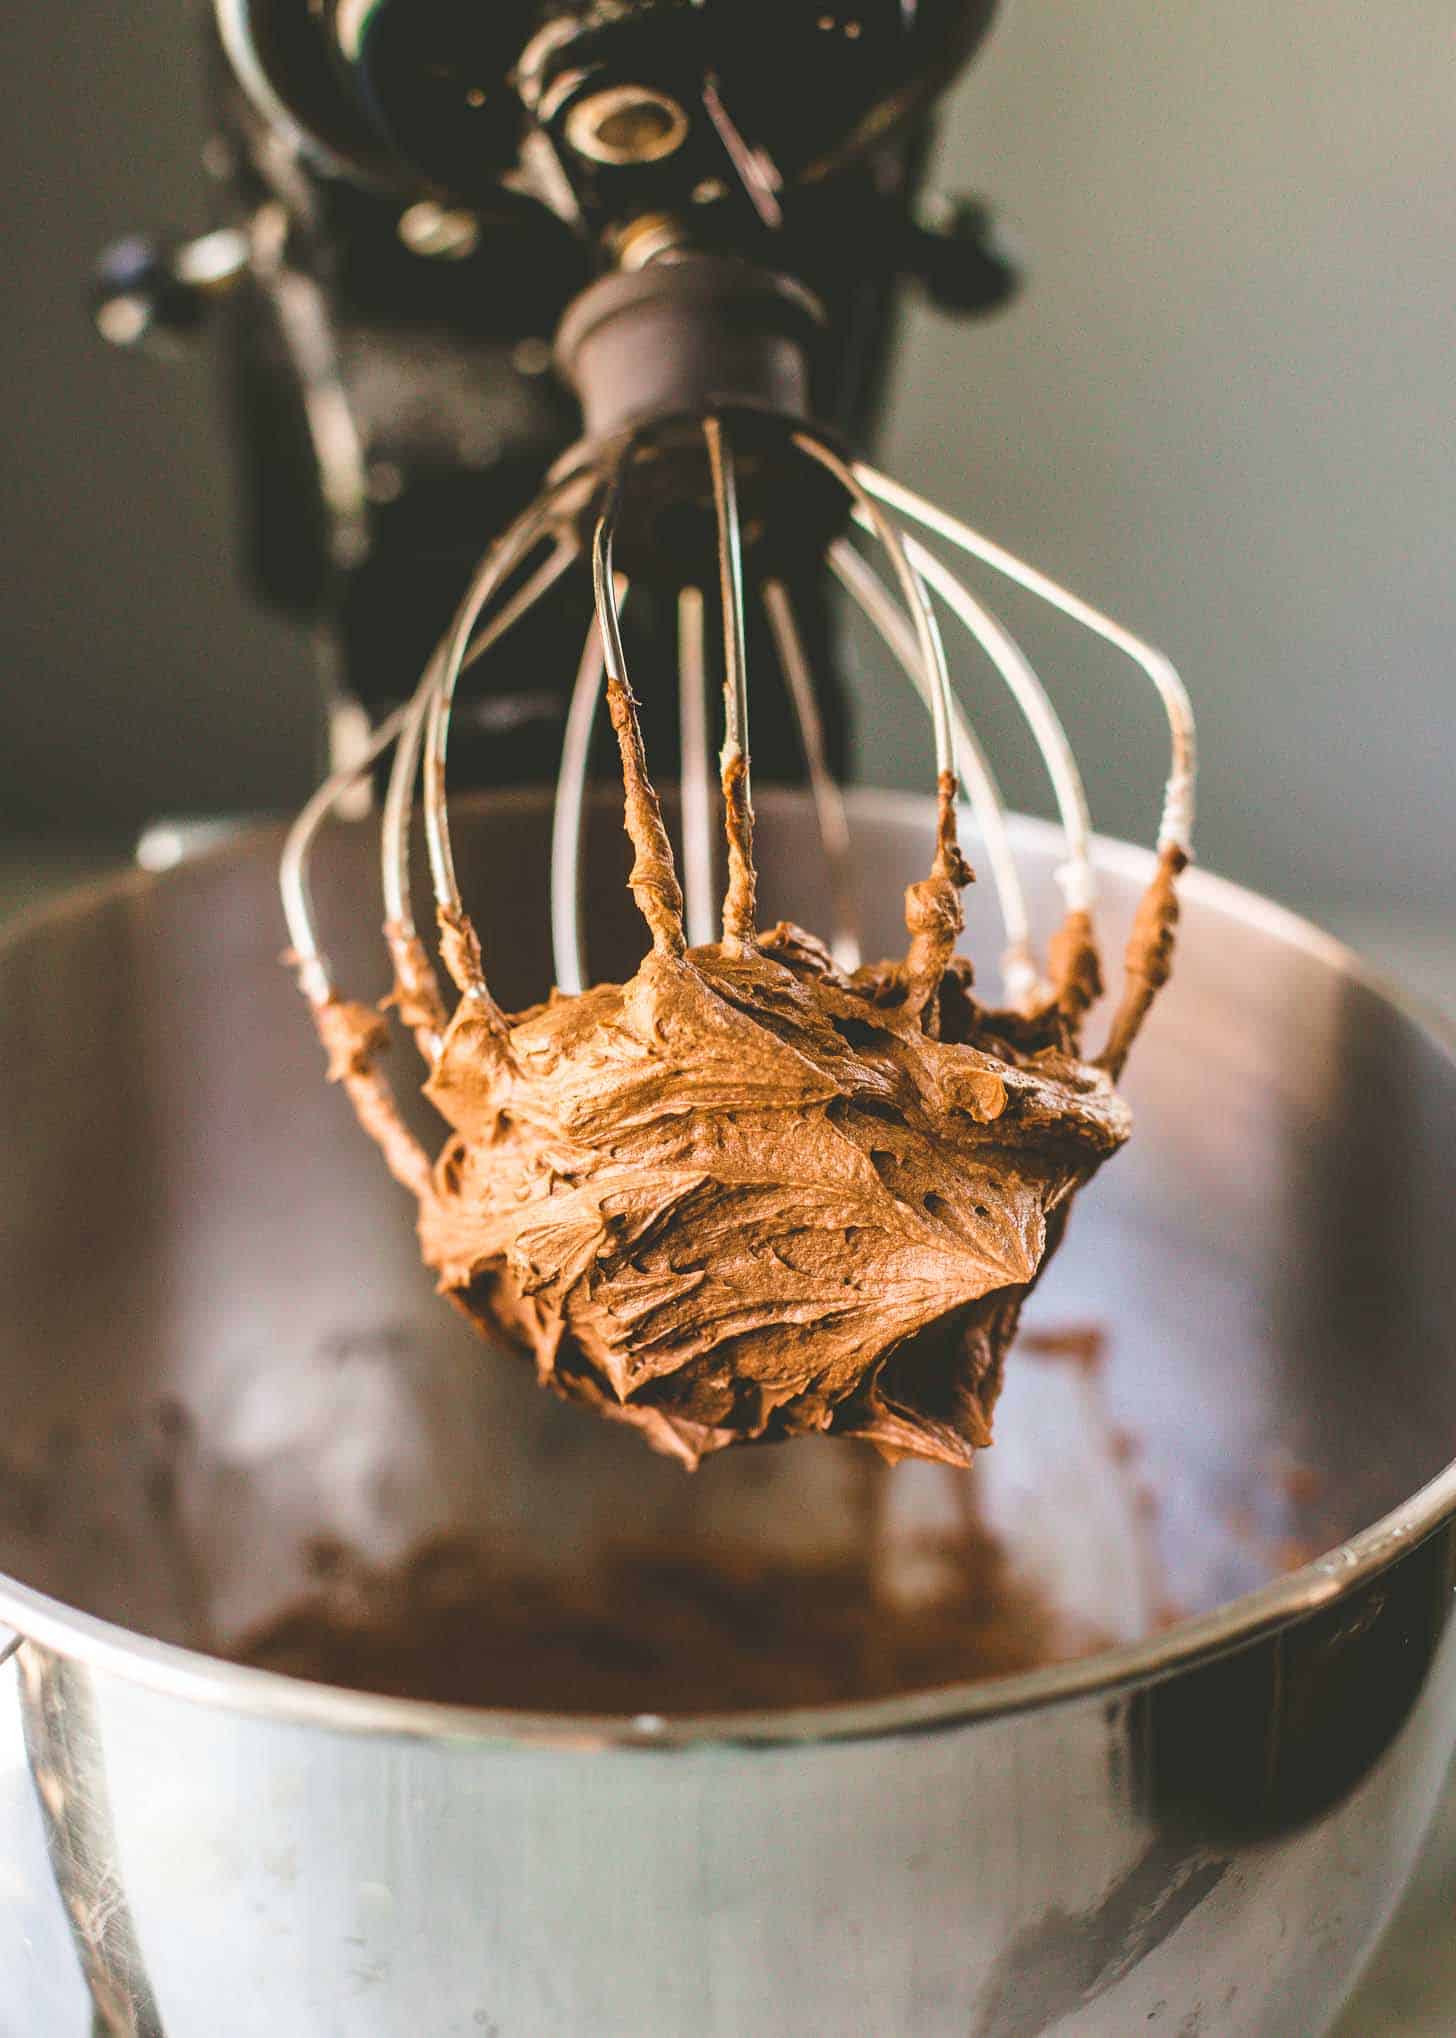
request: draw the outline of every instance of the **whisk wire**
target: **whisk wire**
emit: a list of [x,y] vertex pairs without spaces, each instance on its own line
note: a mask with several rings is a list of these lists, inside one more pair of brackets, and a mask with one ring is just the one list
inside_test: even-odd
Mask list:
[[922,664],[929,684],[937,778],[955,777],[953,735],[953,703],[943,640],[924,584],[911,563],[897,528],[865,485],[856,466],[841,459],[829,446],[804,431],[794,434],[794,445],[830,472],[869,519],[899,581],[920,647]]
[[410,834],[420,753],[429,706],[438,682],[444,654],[442,645],[432,657],[411,701],[407,703],[386,790],[381,826],[381,874],[386,923],[412,934],[415,930],[412,900]]
[[1044,686],[1019,645],[996,616],[970,593],[925,546],[907,535],[906,548],[917,570],[980,646],[1007,685],[1030,726],[1051,780],[1067,845],[1067,860],[1057,874],[1070,908],[1088,910],[1095,900],[1095,881],[1091,864],[1091,823],[1083,781],[1062,721]]
[[619,746],[625,798],[625,826],[635,853],[629,884],[659,954],[681,955],[686,949],[682,895],[658,797],[648,775],[642,735],[628,678],[615,593],[612,560],[613,538],[622,471],[620,466],[592,535],[592,571],[595,608],[603,646],[608,708]]
[[[548,532],[556,503],[554,495],[545,495],[530,506],[492,548],[460,605],[429,700],[423,763],[423,792],[426,838],[438,911],[458,917],[464,912],[451,849],[446,798],[446,767],[454,698],[476,625],[487,605]],[[517,615],[544,596],[572,563],[576,547],[560,542],[522,591],[513,607]],[[484,988],[472,982],[461,990]]]
[[692,947],[711,943],[716,935],[715,868],[713,828],[714,793],[709,724],[704,594],[700,588],[689,585],[680,590],[678,607],[679,721],[681,765],[680,772],[680,816],[687,933]]
[[752,846],[753,821],[748,716],[748,689],[742,560],[742,536],[734,458],[718,417],[708,416],[703,427],[709,458],[715,511],[724,650],[724,743],[721,760],[721,785],[727,815],[728,881],[723,910],[723,941],[731,952],[740,952],[752,944],[756,931],[756,885]]
[[[567,715],[553,814],[550,879],[554,966],[557,985],[569,996],[586,989],[586,967],[582,929],[582,906],[584,887],[584,821],[592,736],[605,676],[604,642],[594,619],[589,627]],[[626,590],[619,582],[619,595]]]
[[832,955],[840,968],[853,972],[862,960],[858,904],[847,815],[842,791],[829,764],[825,735],[797,616],[786,584],[771,577],[762,583],[760,594],[790,698],[799,737],[829,878],[833,919]]
[[[963,786],[986,851],[1003,926],[1003,973],[1007,997],[1017,1005],[1034,994],[1040,982],[1033,955],[1028,906],[1007,824],[1005,805],[992,766],[961,703],[953,698],[951,716],[957,779]],[[888,588],[848,541],[839,539],[829,548],[829,564],[841,584],[889,648],[929,712],[930,681],[922,662],[914,630]]]
[[327,1002],[334,990],[330,966],[320,947],[310,874],[311,850],[324,823],[347,794],[363,780],[401,734],[413,704],[406,702],[378,726],[361,756],[323,782],[306,803],[288,831],[280,861],[279,882],[292,959],[304,994],[314,1006]]
[[868,494],[1025,588],[1123,653],[1143,670],[1160,695],[1170,727],[1172,757],[1157,845],[1190,855],[1196,780],[1196,733],[1191,701],[1180,675],[1166,656],[1026,562],[909,489],[864,463],[856,463],[856,475]]

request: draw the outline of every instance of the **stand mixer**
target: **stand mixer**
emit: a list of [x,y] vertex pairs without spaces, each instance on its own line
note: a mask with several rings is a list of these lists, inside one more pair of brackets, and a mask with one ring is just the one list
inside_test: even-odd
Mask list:
[[[406,865],[416,780],[446,937],[470,896],[498,998],[518,1004],[631,966],[641,942],[617,879],[620,793],[590,794],[602,692],[628,749],[674,780],[685,940],[714,938],[719,881],[710,644],[721,634],[728,818],[755,768],[764,898],[801,888],[843,967],[888,950],[929,835],[927,802],[837,789],[849,740],[840,586],[927,698],[938,785],[965,784],[992,884],[970,912],[1013,1014],[1079,998],[1088,980],[1095,871],[1108,924],[1132,925],[1151,860],[1090,841],[1085,795],[1050,699],[1007,630],[933,548],[949,547],[1044,599],[1133,661],[1163,702],[1173,747],[1158,837],[1166,866],[1187,853],[1193,734],[1178,677],[1151,647],[859,457],[872,433],[900,278],[919,275],[945,303],[989,310],[1015,282],[983,209],[931,218],[920,195],[932,96],[985,33],[990,5],[431,5],[218,1],[213,35],[223,219],[193,243],[127,243],[102,265],[97,320],[127,345],[189,329],[215,300],[232,354],[256,582],[322,649],[329,777],[288,838],[254,836],[163,878],[123,881],[39,918],[0,947],[0,1065],[12,1218],[0,1239],[0,1491],[0,1661],[17,1694],[12,1750],[0,1735],[0,1955],[25,2029],[148,2034],[451,2030],[1085,2032],[1217,2028],[1245,2038],[1325,2028],[1391,1905],[1452,1744],[1453,1650],[1449,1207],[1456,1062],[1335,948],[1262,902],[1193,875],[1185,961],[1137,1074],[1143,1127],[1062,1256],[1058,1308],[1099,1329],[1112,1465],[1135,1424],[1178,1624],[1164,1632],[1151,1587],[1123,1605],[1138,1522],[1101,1523],[1076,1471],[1092,1370],[1056,1354],[1022,1371],[1015,1447],[986,1455],[1005,1530],[1047,1545],[1070,1603],[1106,1617],[1100,1652],[978,1683],[894,1673],[854,1704],[746,1697],[737,1715],[675,1708],[650,1662],[630,1706],[569,1687],[552,1706],[322,1677],[248,1640],[378,1589],[449,1606],[453,1558],[478,1544],[589,1598],[625,1527],[649,1554],[742,1547],[769,1564],[865,1555],[839,1446],[736,1454],[694,1482],[489,1365],[440,1305],[316,1068],[275,961],[277,855],[304,994],[321,1015],[376,961],[372,901],[382,874],[393,975],[427,1062],[441,1028]],[[953,682],[936,610],[953,615],[1028,716],[1057,796],[1059,829],[1007,818]],[[889,1568],[914,1587],[947,1482],[900,1467]],[[1239,1532],[1241,1509],[1279,1505],[1319,1557],[1285,1578]],[[1100,1058],[1116,1070],[1156,981],[1134,971]],[[1267,1493],[1270,1444],[1319,1475],[1300,1499]],[[355,1105],[393,1140],[393,1102],[360,1067]],[[378,799],[382,856],[369,828],[320,830]],[[488,791],[447,811],[445,741],[453,782]],[[471,945],[444,948],[472,996]],[[741,880],[728,933],[752,929]]]

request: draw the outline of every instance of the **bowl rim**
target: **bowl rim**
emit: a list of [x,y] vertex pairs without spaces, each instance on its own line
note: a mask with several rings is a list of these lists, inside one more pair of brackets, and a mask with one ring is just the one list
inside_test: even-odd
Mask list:
[[[153,1638],[81,1611],[0,1573],[0,1666],[28,1643],[162,1695],[275,1721],[351,1734],[574,1749],[658,1750],[732,1746],[765,1748],[883,1738],[941,1730],[1082,1699],[1102,1702],[1244,1648],[1276,1630],[1326,1610],[1387,1568],[1456,1515],[1455,1458],[1393,1511],[1293,1572],[1142,1639],[1067,1663],[892,1697],[819,1706],[691,1715],[623,1714],[581,1715],[471,1707],[355,1691],[236,1663]],[[1181,881],[1186,896],[1303,950],[1379,997],[1456,1064],[1456,1024],[1301,916],[1240,885],[1192,868]],[[285,824],[248,825],[158,874],[122,869],[13,916],[0,933],[0,959],[51,924],[257,853]],[[933,804],[927,795],[857,786],[845,798],[867,818],[928,819]],[[1156,867],[1152,851],[1097,835],[1094,867],[1137,882]],[[1046,848],[1062,841],[1057,824],[1015,813],[1009,817],[1013,838]],[[548,788],[500,789],[479,797],[526,813],[550,802]],[[796,803],[808,796],[790,787],[761,787],[754,796],[761,810]]]

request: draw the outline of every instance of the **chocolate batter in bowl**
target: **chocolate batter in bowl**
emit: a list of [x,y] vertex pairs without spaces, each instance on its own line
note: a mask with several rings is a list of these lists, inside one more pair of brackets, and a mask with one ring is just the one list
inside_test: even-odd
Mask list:
[[[1456,1729],[1456,1667],[1449,1639],[1456,1273],[1445,1230],[1456,1179],[1456,1070],[1446,1048],[1309,928],[1206,877],[1185,879],[1183,957],[1127,1084],[1138,1133],[1106,1167],[1027,1312],[990,1451],[968,1475],[813,1439],[722,1454],[691,1476],[585,1412],[555,1403],[438,1305],[392,1184],[362,1148],[344,1099],[325,1088],[277,953],[270,835],[155,879],[124,880],[32,920],[0,952],[0,1147],[8,1177],[0,1250],[0,1615],[28,1637],[4,1677],[20,1697],[25,1743],[0,1738],[0,1829],[22,1898],[0,1910],[0,1962],[37,2030],[66,2030],[84,1971],[122,2030],[211,2033],[224,2000],[240,2033],[328,2027],[348,2001],[366,2038],[407,2032],[427,1999],[440,2029],[680,2031],[844,2029],[1121,2034],[1159,2016],[1228,2033],[1322,2029],[1399,1890]],[[512,795],[462,809],[456,838],[503,1002],[519,1010],[544,990],[544,802]],[[929,802],[858,794],[854,833],[874,952],[893,952],[905,883],[924,873],[934,832]],[[319,905],[350,983],[376,991],[368,842],[342,830],[320,852]],[[616,800],[594,816],[592,938],[607,970],[637,957]],[[813,918],[812,818],[799,797],[758,792],[766,918],[783,870]],[[1112,847],[1101,858],[1110,939],[1126,928],[1150,860]],[[1018,824],[1036,902],[1050,900],[1056,836]]]

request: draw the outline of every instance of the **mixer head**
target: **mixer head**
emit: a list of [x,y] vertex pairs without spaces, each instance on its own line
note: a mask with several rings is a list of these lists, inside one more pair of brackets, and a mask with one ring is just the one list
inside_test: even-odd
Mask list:
[[740,215],[730,232],[741,240],[745,215],[776,228],[795,195],[821,184],[921,110],[972,53],[989,27],[996,0],[856,0],[844,7],[813,0],[500,0],[485,6],[450,0],[217,0],[218,23],[235,72],[261,116],[331,170],[400,191],[418,189],[451,206],[498,208],[529,198],[598,234],[651,211]]
[[[281,141],[325,179],[388,194],[400,206],[399,238],[425,256],[483,259],[476,285],[533,298],[558,331],[555,362],[582,406],[588,443],[597,446],[630,427],[728,405],[769,416],[836,418],[843,358],[864,346],[863,318],[843,301],[845,273],[857,269],[882,292],[888,275],[917,265],[945,277],[958,229],[906,217],[903,156],[907,132],[986,34],[995,0],[860,0],[840,11],[811,0],[523,0],[489,7],[437,0],[216,0],[220,37],[251,114],[256,160],[265,172]],[[1015,278],[988,243],[963,234],[961,297],[984,307],[1008,294]],[[623,550],[658,557],[669,530],[659,521],[645,546],[624,529]],[[739,462],[746,497],[760,494],[746,427]],[[776,472],[762,496],[766,507],[782,497]],[[659,432],[655,464],[662,474],[668,441]],[[753,535],[764,518],[750,511],[743,528]],[[681,462],[668,494],[680,502]],[[702,443],[689,429],[688,460]]]
[[[798,0],[572,0],[213,0],[211,72],[219,127],[207,159],[220,188],[215,231],[187,243],[130,235],[100,265],[95,318],[106,337],[126,346],[192,336],[214,308],[227,345],[248,574],[262,598],[304,626],[319,654],[337,759],[353,753],[362,719],[388,713],[463,589],[481,537],[511,521],[581,431],[575,393],[588,400],[588,437],[600,436],[602,278],[638,279],[684,247],[758,273],[766,286],[748,310],[805,305],[786,335],[812,385],[791,407],[861,449],[873,442],[903,282],[914,282],[945,308],[976,315],[1005,303],[1019,280],[1006,238],[981,202],[928,195],[923,182],[935,96],[985,36],[992,0],[869,0],[840,10]],[[459,732],[457,770],[474,783],[529,781],[554,770],[566,699],[538,674],[566,670],[575,655],[544,610],[491,667],[491,688]],[[829,753],[842,764],[849,742],[833,608],[812,582],[797,591]],[[767,639],[758,644],[760,754],[779,778],[799,772],[786,684]],[[640,669],[670,677],[675,656],[673,604],[649,618],[644,586],[637,619]],[[760,466],[744,432],[739,465],[751,546]],[[553,332],[581,345],[581,372],[551,373]],[[693,354],[683,331],[649,352],[658,371]],[[677,737],[645,706],[658,755]],[[700,525],[708,508],[701,458],[694,487]],[[608,407],[621,415],[626,389],[609,375]],[[618,536],[624,561],[639,555],[630,523]],[[631,499],[634,521],[648,502],[645,470]]]

